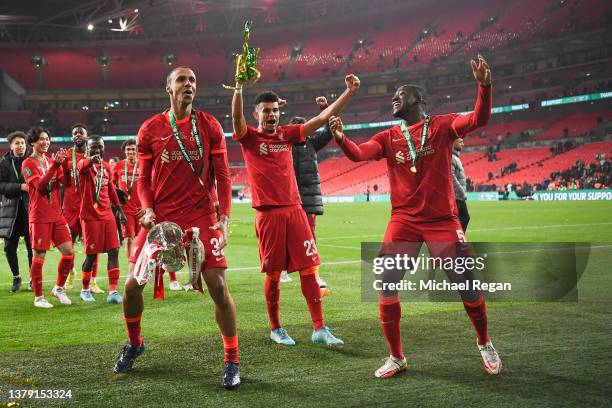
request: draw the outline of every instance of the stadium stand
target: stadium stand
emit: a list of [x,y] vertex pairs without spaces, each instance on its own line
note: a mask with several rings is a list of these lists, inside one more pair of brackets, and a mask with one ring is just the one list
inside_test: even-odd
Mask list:
[[[602,0],[565,0],[560,2],[519,0],[514,2],[477,0],[462,8],[456,8],[451,0],[437,0],[434,8],[427,2],[399,6],[397,10],[354,14],[348,27],[341,20],[326,18],[301,25],[270,25],[256,31],[251,44],[261,47],[259,66],[264,86],[286,86],[293,92],[280,120],[285,123],[294,115],[310,117],[319,113],[313,99],[321,91],[309,89],[311,85],[338,76],[338,88],[329,90],[325,95],[333,100],[342,89],[340,77],[347,72],[355,72],[375,81],[373,88],[365,87],[342,114],[346,124],[391,120],[390,96],[398,84],[394,78],[400,73],[409,73],[428,89],[428,107],[433,114],[472,110],[475,91],[470,73],[452,76],[453,68],[479,52],[505,51],[521,45],[545,48],[540,42],[578,30],[601,29],[609,18],[597,11],[607,4]],[[228,50],[240,51],[241,39],[234,31],[200,36],[188,42],[160,41],[120,41],[73,46],[59,45],[0,48],[0,68],[26,90],[27,99],[18,110],[0,111],[0,131],[6,132],[40,123],[50,127],[54,135],[66,133],[73,122],[87,123],[95,133],[115,135],[135,135],[144,120],[164,108],[167,101],[163,91],[165,74],[175,65],[201,66],[197,84],[206,91],[233,80],[233,56]],[[474,185],[532,182],[573,165],[576,160],[590,161],[588,144],[553,155],[549,147],[570,139],[578,144],[590,141],[590,135],[612,119],[612,114],[604,107],[592,112],[582,107],[576,112],[539,109],[535,113],[494,115],[487,127],[467,135],[463,160]],[[535,62],[512,61],[503,55],[495,74],[494,106],[524,103],[535,109],[541,100],[610,90],[611,85],[609,57],[589,50],[586,56],[577,61],[571,53]],[[338,155],[338,150],[333,142],[318,155],[324,194],[360,194],[369,187],[376,192],[388,192],[383,161],[372,163],[353,163]],[[228,112],[230,96],[202,92],[197,104],[217,117],[226,130],[232,127]],[[238,185],[247,183],[240,146],[228,140],[228,157],[232,167],[232,177]],[[380,129],[351,132],[351,136],[361,143]],[[437,9],[453,6],[456,12],[439,14]],[[113,155],[120,155],[117,147],[110,143],[109,148]],[[120,97],[104,100],[107,91]],[[432,79],[429,75],[429,68],[439,69]],[[134,66],[139,66],[139,75],[133,75]],[[123,98],[130,91],[133,96]]]

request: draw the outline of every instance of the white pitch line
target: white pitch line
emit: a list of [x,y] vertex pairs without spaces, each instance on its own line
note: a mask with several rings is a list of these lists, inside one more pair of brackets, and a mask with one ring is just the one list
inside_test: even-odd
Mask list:
[[[604,225],[612,225],[612,222],[603,222],[601,223],[594,223],[572,224],[558,224],[544,225],[522,226],[505,227],[487,228],[483,228],[469,229],[468,233],[471,232],[502,231],[530,229],[557,228],[561,228]],[[317,237],[317,241],[358,238],[375,237],[384,237],[384,231],[379,234],[373,234],[353,235],[343,236],[321,237]]]
[[[537,226],[509,227],[493,228],[471,229],[470,232],[489,231],[519,230],[526,229],[558,228],[589,226],[604,225],[612,225],[612,222],[605,222],[601,223],[566,224],[539,225]],[[374,237],[383,236],[380,234],[366,234],[364,235],[328,237],[322,237],[316,239],[319,241],[323,240],[340,239]],[[259,270],[261,267],[243,267],[241,268],[232,268],[227,270],[227,272],[240,271]],[[326,262],[322,265],[334,265],[359,263],[362,261],[346,261]],[[318,244],[321,246],[337,247],[347,249],[361,249],[360,247],[338,246],[330,244]],[[7,287],[12,286],[12,283],[0,283],[0,287]],[[107,277],[100,276],[96,279],[107,280]],[[44,280],[43,283],[48,283],[56,281],[54,280]],[[179,275],[186,274],[186,272],[178,272]]]
[[[335,265],[356,264],[361,263],[361,260],[348,260],[346,261],[340,261],[324,262],[321,266],[331,265]],[[227,268],[226,273],[245,271],[259,271],[261,266],[256,266],[254,267]],[[12,286],[12,283],[0,283],[0,287],[8,287]],[[108,280],[107,276],[98,275],[97,280]],[[42,283],[49,283],[56,282],[56,278],[51,280],[43,280]],[[176,275],[186,275],[188,272],[177,272]],[[27,287],[26,277],[22,277],[23,280],[22,287],[24,283]],[[78,282],[78,278],[75,282]]]
[[335,245],[331,244],[321,244],[317,243],[317,246],[320,247],[327,247],[345,249],[359,249],[362,247],[352,246]]
[[470,232],[477,231],[477,232],[486,231],[495,231],[514,230],[531,229],[556,228],[579,227],[584,226],[607,225],[612,225],[612,222],[603,222],[601,223],[595,223],[573,224],[559,224],[543,225],[521,226],[509,227],[493,228],[489,228],[471,229]]

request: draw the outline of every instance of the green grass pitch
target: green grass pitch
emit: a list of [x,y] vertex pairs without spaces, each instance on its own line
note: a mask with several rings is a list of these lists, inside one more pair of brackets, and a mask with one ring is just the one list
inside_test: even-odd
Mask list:
[[[78,298],[78,289],[70,290],[73,306],[61,306],[49,294],[56,275],[57,251],[49,252],[44,271],[45,294],[56,307],[49,310],[34,309],[32,292],[9,293],[11,279],[4,255],[0,256],[0,407],[15,401],[24,406],[107,407],[358,406],[527,406],[540,407],[609,406],[611,402],[612,265],[604,261],[611,248],[604,245],[591,253],[587,270],[579,283],[580,301],[571,303],[497,302],[488,303],[490,332],[506,368],[499,377],[485,374],[475,343],[475,333],[460,303],[403,303],[402,337],[409,364],[408,372],[388,380],[378,380],[372,375],[388,351],[379,325],[377,304],[361,302],[359,265],[360,241],[381,241],[389,214],[389,205],[380,203],[326,205],[326,214],[317,220],[318,247],[323,259],[321,274],[331,287],[331,295],[324,300],[325,321],[347,345],[341,350],[312,347],[310,318],[297,280],[281,286],[281,321],[298,343],[292,349],[270,343],[253,220],[254,211],[245,205],[234,205],[229,246],[226,251],[229,264],[228,282],[237,306],[243,386],[232,393],[219,387],[222,374],[222,345],[212,311],[212,302],[207,294],[166,292],[166,301],[153,300],[150,286],[146,291],[142,334],[149,348],[128,375],[118,377],[111,372],[114,360],[127,338],[119,306],[106,304],[104,295],[98,295],[96,304],[84,304]],[[607,202],[502,202],[494,203],[469,203],[472,217],[467,236],[470,241],[521,242],[572,241],[612,243],[612,204]],[[71,400],[9,399],[11,389],[72,390]],[[100,266],[101,286],[106,289],[104,256]],[[27,280],[25,251],[20,252],[23,277]],[[84,255],[77,251],[76,261],[79,267]],[[127,267],[122,251],[122,277]]]

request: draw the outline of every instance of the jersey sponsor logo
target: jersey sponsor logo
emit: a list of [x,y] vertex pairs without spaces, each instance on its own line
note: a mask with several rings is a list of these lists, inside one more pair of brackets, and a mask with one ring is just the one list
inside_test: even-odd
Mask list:
[[[400,150],[398,150],[395,155],[395,157],[397,164],[405,164],[408,160],[412,163],[412,157]],[[433,147],[429,146],[425,146],[423,149],[419,149],[417,152],[419,158],[420,158],[431,155],[435,153],[435,149]]]
[[162,163],[169,163],[170,159],[169,158],[169,154],[167,150],[165,148],[161,154],[161,159]]
[[403,151],[397,151],[395,155],[395,157],[397,164],[404,164],[406,163],[406,159],[405,155]]
[[[181,151],[177,150],[169,151],[164,149],[160,156],[162,163],[168,164],[172,161],[183,161],[184,159]],[[191,160],[194,161],[200,160],[200,155],[198,150],[192,150],[187,152]],[[138,172],[137,175],[138,177]]]
[[427,145],[422,149],[420,149],[418,153],[420,158],[431,155],[435,153],[435,149],[431,146]]
[[[169,160],[172,161],[180,161],[184,160],[182,153],[178,150],[174,150],[176,151],[170,151],[169,154],[170,155]],[[192,161],[195,161],[200,159],[199,151],[197,150],[189,150],[187,152],[189,156]]]
[[289,147],[288,145],[283,143],[281,144],[272,144],[262,143],[259,145],[259,149],[260,155],[267,155],[271,153],[278,153],[289,152]]
[[259,145],[259,149],[260,155],[268,155],[268,145],[266,143],[262,143]]
[[398,139],[392,139],[393,142],[400,142],[406,139],[400,138]]
[[289,151],[289,146],[286,144],[271,144],[270,143],[269,148],[270,153],[274,153],[287,152]]
[[171,135],[165,137],[161,137],[162,142],[164,140],[166,140],[173,136],[173,134],[169,134]]

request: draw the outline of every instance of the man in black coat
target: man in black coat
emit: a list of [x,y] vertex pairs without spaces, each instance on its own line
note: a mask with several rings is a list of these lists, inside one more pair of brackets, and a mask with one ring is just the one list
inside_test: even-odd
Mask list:
[[[326,124],[324,130],[317,131],[311,135],[302,143],[294,144],[292,148],[294,169],[301,199],[303,208],[306,213],[313,236],[316,240],[315,230],[316,220],[316,216],[323,214],[323,204],[317,160],[317,152],[325,147],[331,140],[333,136],[329,128]],[[329,105],[324,95],[316,98],[316,102],[322,111]],[[317,280],[324,296],[328,294],[327,286],[324,280],[320,278],[317,273]],[[305,118],[295,116],[291,120],[290,124],[301,124],[306,122]],[[285,271],[281,277],[281,282],[290,282],[291,279]]]
[[13,284],[10,292],[16,292],[20,290],[22,281],[20,276],[17,252],[20,237],[24,237],[28,254],[29,263],[30,267],[32,263],[32,250],[30,242],[28,223],[28,213],[29,199],[28,188],[21,173],[22,162],[27,156],[27,136],[22,132],[17,131],[9,134],[8,139],[10,150],[0,161],[0,193],[2,197],[0,204],[0,237],[4,238],[5,245],[4,249],[13,277]]

